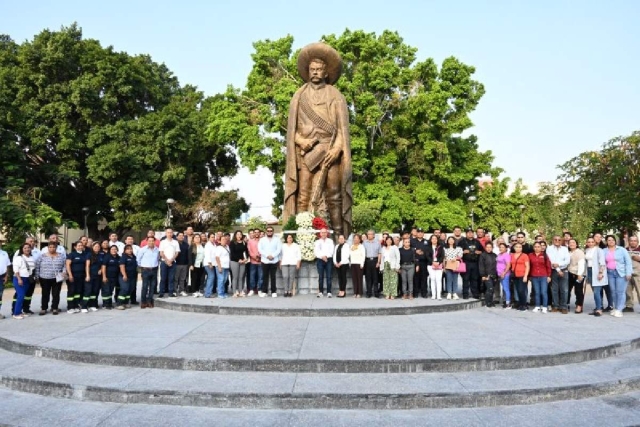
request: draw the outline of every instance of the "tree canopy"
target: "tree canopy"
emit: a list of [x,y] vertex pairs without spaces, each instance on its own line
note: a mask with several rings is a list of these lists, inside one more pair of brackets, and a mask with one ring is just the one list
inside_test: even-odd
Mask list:
[[[624,230],[637,231],[640,220],[640,211],[638,207],[638,196],[640,192],[640,131],[635,131],[631,135],[614,138],[604,144],[601,150],[583,152],[560,166],[562,173],[560,177],[563,196],[573,199],[578,203],[589,203],[594,211],[594,218],[595,226],[601,230]],[[586,201],[583,197],[590,197]]]
[[[482,175],[497,175],[500,171],[492,166],[493,157],[490,151],[479,151],[476,136],[462,134],[473,126],[469,115],[476,107],[484,92],[484,86],[472,78],[476,69],[451,56],[438,65],[431,59],[418,60],[416,49],[406,44],[397,32],[385,31],[379,34],[347,30],[340,35],[329,35],[321,38],[343,56],[343,74],[336,86],[346,98],[350,114],[351,145],[353,162],[354,221],[383,228],[394,228],[414,224],[424,227],[451,227],[466,223],[466,191]],[[298,76],[296,65],[298,51],[293,51],[293,37],[287,36],[277,40],[265,40],[254,43],[253,66],[244,89],[230,87],[212,101],[208,131],[209,140],[232,144],[237,150],[243,165],[253,170],[262,165],[272,171],[275,179],[274,214],[280,215],[283,198],[283,177],[285,165],[284,141],[290,98],[303,82]],[[379,207],[371,219],[372,206]]]
[[83,38],[81,29],[75,24],[57,31],[44,30],[29,41],[17,44],[8,36],[0,36],[0,141],[3,153],[1,186],[32,196],[29,203],[0,201],[0,222],[16,227],[15,217],[29,212],[15,210],[20,207],[28,211],[44,205],[61,216],[82,223],[84,206],[91,210],[90,222],[104,217],[114,229],[162,225],[168,197],[174,198],[185,206],[199,199],[203,190],[219,188],[222,177],[235,174],[237,167],[236,157],[230,148],[205,137],[210,101],[193,86],[182,86],[167,66],[155,62],[147,55],[132,55],[102,46],[95,40]]

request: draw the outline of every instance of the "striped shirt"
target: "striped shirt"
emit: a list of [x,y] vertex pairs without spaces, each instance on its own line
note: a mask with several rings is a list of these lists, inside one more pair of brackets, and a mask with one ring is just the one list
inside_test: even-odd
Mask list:
[[56,256],[52,256],[48,252],[43,254],[38,260],[36,264],[36,272],[35,270],[36,277],[46,279],[56,279],[56,275],[63,272],[65,268],[65,258],[59,254]]

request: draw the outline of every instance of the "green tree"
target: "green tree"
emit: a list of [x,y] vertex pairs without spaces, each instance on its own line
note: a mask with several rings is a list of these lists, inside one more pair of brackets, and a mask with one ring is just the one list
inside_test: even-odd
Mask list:
[[[472,79],[475,69],[452,57],[448,58],[438,67],[432,59],[417,62],[416,49],[407,45],[396,32],[385,31],[381,34],[346,30],[343,34],[324,36],[323,40],[338,50],[344,59],[343,75],[336,85],[346,98],[349,107],[355,205],[374,201],[381,205],[375,224],[378,228],[397,228],[403,225],[418,224],[424,227],[454,227],[465,220],[465,191],[480,175],[500,173],[490,167],[493,158],[490,152],[479,151],[475,135],[460,136],[473,125],[468,114],[475,109],[484,92],[483,85]],[[253,171],[260,165],[270,169],[275,178],[274,212],[279,215],[283,199],[282,178],[285,166],[284,145],[289,102],[294,92],[302,83],[297,74],[296,64],[298,52],[292,52],[293,37],[289,36],[274,41],[266,40],[254,43],[253,67],[244,90],[231,87],[213,100],[208,134],[211,140],[234,144],[243,164]]]
[[99,215],[90,215],[94,225],[99,216],[106,218],[113,229],[162,225],[165,208],[164,201],[169,196],[187,205],[200,196],[202,189],[217,189],[223,176],[236,173],[235,153],[203,137],[211,103],[192,86],[180,86],[177,79],[165,65],[156,63],[147,55],[132,56],[101,45],[97,40],[83,39],[81,29],[76,24],[58,31],[44,30],[31,40],[16,46],[8,37],[0,38],[0,100],[6,112],[0,116],[3,148],[6,143],[11,147],[18,171],[11,171],[26,189],[40,189],[40,201],[78,223],[83,221],[82,207],[86,206]]
[[510,189],[511,178],[500,179],[496,178],[491,181],[479,186],[476,202],[469,203],[469,211],[473,206],[475,224],[488,230],[495,234],[503,231],[512,232],[522,229],[530,232],[537,227],[538,219],[534,208],[538,203],[538,198],[530,193],[520,180],[516,181],[513,189]]
[[550,183],[542,183],[538,193],[527,209],[531,214],[535,230],[549,238],[555,234],[561,234],[566,230],[570,231],[578,240],[581,245],[589,233],[594,231],[596,210],[596,202],[593,196],[580,191],[568,197],[562,190],[562,184]]
[[582,153],[560,166],[562,173],[559,178],[562,186],[562,193],[565,197],[575,200],[576,204],[588,203],[595,208],[594,225],[601,230],[624,230],[637,231],[640,220],[640,211],[637,207],[638,195],[640,191],[640,137],[640,131],[635,131],[631,135],[617,137],[604,144],[600,151],[589,151]]
[[238,196],[238,190],[226,191],[221,191],[203,190],[200,196],[191,204],[186,206],[182,204],[177,205],[175,211],[174,220],[178,229],[182,229],[188,226],[192,226],[198,230],[212,230],[222,228],[229,229],[243,213],[249,211],[249,206],[243,198]]

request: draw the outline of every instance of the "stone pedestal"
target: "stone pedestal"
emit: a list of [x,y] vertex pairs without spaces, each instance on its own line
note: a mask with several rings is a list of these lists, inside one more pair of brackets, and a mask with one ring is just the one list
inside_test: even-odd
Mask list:
[[[314,294],[318,292],[318,273],[315,261],[302,261],[297,280],[296,289],[296,294]],[[339,290],[338,272],[335,266],[332,270],[332,294],[337,294]],[[284,285],[281,270],[278,268],[277,277],[277,288],[279,294],[284,292]],[[347,292],[351,295],[353,290],[350,272],[347,275]]]

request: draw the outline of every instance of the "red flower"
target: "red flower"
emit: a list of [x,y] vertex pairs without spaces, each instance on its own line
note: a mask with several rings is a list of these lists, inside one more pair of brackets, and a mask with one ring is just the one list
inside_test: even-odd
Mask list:
[[312,222],[312,227],[317,230],[320,230],[324,228],[328,229],[328,226],[324,219],[323,219],[319,217],[315,217]]
[[[315,217],[312,222],[312,225],[313,229],[320,230],[329,228],[325,220],[319,217]],[[320,238],[320,234],[318,232],[315,237]]]

